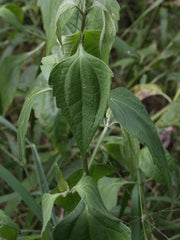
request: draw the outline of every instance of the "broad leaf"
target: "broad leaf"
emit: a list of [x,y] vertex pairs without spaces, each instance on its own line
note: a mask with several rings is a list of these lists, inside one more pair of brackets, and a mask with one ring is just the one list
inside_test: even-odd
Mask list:
[[84,240],[97,240],[101,239],[112,240],[117,240],[121,239],[126,240],[130,240],[130,232],[128,228],[120,222],[120,220],[113,216],[108,212],[104,206],[95,183],[91,177],[86,177],[81,180],[74,189],[78,192],[82,199],[82,200],[73,212],[72,212],[57,225],[54,231],[54,239],[57,240],[63,239],[70,240],[77,240],[75,239]]
[[109,105],[113,113],[115,118],[128,133],[134,137],[138,138],[141,143],[146,144],[150,151],[154,161],[155,165],[157,165],[168,185],[171,190],[171,184],[170,175],[167,166],[167,162],[164,149],[161,142],[159,138],[155,127],[151,121],[148,114],[139,99],[134,96],[130,91],[124,88],[118,88],[111,91],[111,97],[109,101]]
[[28,123],[32,107],[34,103],[35,98],[40,94],[45,93],[43,92],[51,91],[51,88],[48,88],[44,89],[35,89],[27,98],[25,102],[19,118],[18,123],[18,131],[17,135],[19,150],[20,157],[24,164],[26,164],[25,151],[25,136],[27,131]]
[[[101,31],[95,30],[89,30],[84,32],[84,48],[86,52],[96,57],[101,58],[99,47],[99,46]],[[80,36],[80,32],[77,33],[72,35],[62,36],[62,44],[63,58],[66,58],[72,56],[77,50]]]
[[118,196],[118,192],[121,186],[128,184],[132,183],[131,182],[123,180],[123,179],[118,178],[102,177],[98,182],[98,189],[100,193],[102,200],[105,206],[109,211],[114,207],[117,205]]
[[56,19],[56,14],[59,6],[62,2],[64,0],[38,0],[38,6],[40,6],[42,14],[44,27],[46,34],[47,38],[47,42],[46,53],[48,55],[50,53],[51,49],[55,43],[56,41],[56,33],[55,35],[56,29],[55,21]]
[[2,237],[4,239],[11,240],[15,240],[17,239],[17,235],[19,230],[19,226],[15,223],[14,222],[11,218],[4,214],[4,213],[1,209],[0,211],[0,237]]
[[75,137],[78,145],[81,151],[83,156],[84,156],[89,145],[104,115],[106,108],[110,90],[110,80],[112,73],[108,66],[101,61],[97,58],[86,53],[81,46],[78,50],[75,55],[64,60],[57,65],[51,72],[49,80],[49,84],[53,86],[53,93],[56,97],[57,107],[61,108],[63,113],[67,119],[71,127]]
[[[80,200],[80,199],[79,195],[75,192],[74,193],[70,193],[66,196],[65,197],[61,196],[59,196],[55,202],[57,205],[62,207],[67,211],[65,212],[70,212],[76,207]],[[107,176],[115,172],[115,168],[109,165],[99,164],[97,165],[92,165],[91,169],[90,170],[90,174],[93,179],[93,180],[97,181],[101,178],[105,176]],[[68,184],[71,189],[77,184],[83,175],[83,170],[80,169],[71,175],[67,180]]]

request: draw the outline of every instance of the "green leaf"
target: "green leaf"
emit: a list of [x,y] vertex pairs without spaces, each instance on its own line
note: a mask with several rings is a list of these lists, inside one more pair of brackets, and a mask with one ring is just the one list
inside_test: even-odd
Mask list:
[[69,186],[62,173],[58,165],[56,164],[55,168],[56,170],[56,176],[58,184],[59,191],[62,192],[69,191]]
[[28,58],[41,49],[44,45],[44,43],[43,43],[33,50],[33,51],[18,55],[14,56],[9,56],[4,59],[0,68],[0,113],[4,115],[12,102],[15,95],[16,90],[18,83],[19,78],[21,69],[23,65],[27,59]]
[[38,0],[38,5],[41,9],[43,19],[43,23],[47,38],[47,43],[46,52],[47,56],[50,52],[52,48],[56,41],[56,27],[55,22],[56,18],[56,14],[58,10],[58,8],[62,2],[64,0]]
[[104,21],[103,28],[101,33],[100,42],[100,48],[101,56],[102,60],[106,62],[107,64],[109,61],[109,55],[113,44],[115,39],[116,33],[116,22],[114,22],[112,17],[111,17],[107,11],[103,11],[102,13],[103,17],[103,23]]
[[77,50],[79,42],[80,36],[80,32],[70,35],[63,35],[61,40],[62,42],[62,50],[63,58],[66,58],[71,56],[74,55]]
[[101,239],[112,240],[117,240],[121,239],[126,240],[130,240],[130,232],[128,228],[123,224],[115,217],[108,212],[104,206],[95,183],[91,177],[84,177],[74,188],[79,194],[81,196],[82,200],[73,212],[72,212],[57,225],[54,231],[54,240],[66,239],[67,240],[77,240],[75,239],[84,240],[97,240]]
[[46,80],[50,79],[49,78],[50,73],[54,65],[58,63],[59,62],[58,55],[56,54],[52,54],[54,55],[50,55],[42,58],[42,65],[40,67],[43,74]]
[[78,11],[77,8],[74,8],[77,6],[74,0],[66,0],[68,1],[63,1],[61,5],[59,6],[56,17],[56,28],[57,26],[56,34],[60,43],[62,43],[61,36],[63,28],[64,29],[68,22],[74,14],[74,13]]
[[140,146],[139,141],[135,138],[133,137],[129,134],[123,129],[122,128],[123,141],[123,145],[120,149],[121,155],[122,157],[123,155],[124,161],[133,178],[136,179],[137,175],[137,168],[139,159],[140,151]]
[[106,164],[94,164],[90,169],[90,176],[94,179],[92,180],[97,181],[101,178],[105,176],[108,176],[114,173],[115,171],[116,173],[116,168],[110,165]]
[[128,58],[132,57],[133,58],[138,58],[139,60],[139,56],[135,49],[134,49],[130,46],[123,40],[120,37],[116,36],[115,43],[114,41],[113,47],[116,50],[118,58],[126,58],[124,57]]
[[21,69],[24,62],[26,58],[26,55],[24,54],[20,54],[22,55],[14,56],[9,56],[4,59],[0,68],[0,110],[1,114],[5,114],[13,99],[15,94],[17,85],[18,85],[18,81],[20,74]]
[[108,63],[110,51],[114,41],[115,40],[116,32],[118,29],[119,12],[120,8],[118,3],[115,1],[111,1],[111,5],[108,0],[100,0],[98,1],[94,1],[93,8],[89,13],[87,16],[88,28],[88,29],[92,30],[102,30],[101,33],[99,45],[101,57],[101,59],[107,63]]
[[146,176],[147,177],[151,178],[161,183],[162,185],[164,182],[163,177],[160,171],[156,165],[154,164],[153,159],[147,147],[141,149],[140,153],[139,164],[140,169],[143,171]]
[[[86,30],[84,34],[84,48],[86,52],[96,57],[101,58],[99,47],[99,46],[101,31],[95,30]],[[72,56],[77,50],[79,42],[80,36],[80,32],[79,32],[72,35],[63,35],[62,38],[62,44],[63,58],[66,58]]]
[[109,211],[114,207],[117,205],[118,196],[118,192],[121,186],[131,183],[131,182],[123,180],[123,179],[118,178],[102,177],[98,182],[98,189],[100,193],[102,200],[105,206]]
[[16,4],[12,3],[8,4],[4,6],[11,11],[16,17],[19,21],[21,23],[23,23],[24,18],[24,14],[22,8]]
[[41,238],[41,235],[31,235],[33,236],[27,236],[20,239],[22,240],[37,240]]
[[52,213],[53,206],[55,201],[59,196],[60,195],[59,193],[55,194],[51,194],[45,193],[44,195],[43,193],[42,201],[42,205],[43,217],[43,221],[42,236],[47,227],[49,221],[50,221]]
[[[112,1],[109,5],[109,1],[103,0],[99,0],[101,1],[95,1],[94,4],[94,9],[90,15],[89,17],[93,28],[94,28],[93,22],[93,18],[97,21],[100,23],[102,22],[102,28],[101,26],[96,29],[102,29],[100,39],[100,51],[102,60],[108,63],[109,57],[110,52],[114,41],[115,40],[116,32],[118,28],[117,25],[119,18],[119,12],[120,8],[118,3],[116,1]],[[98,20],[99,17],[98,14],[101,16],[100,14],[102,14],[102,20]],[[99,8],[99,14],[96,8]],[[96,22],[95,25],[96,27]]]
[[12,9],[8,9],[8,5],[6,8],[6,6],[2,6],[1,8],[0,6],[0,17],[1,17],[10,24],[14,26],[16,28],[23,32],[25,32],[25,28],[24,27],[20,22],[19,20],[13,12],[13,11],[10,10]]
[[170,192],[171,190],[171,181],[169,172],[167,166],[167,162],[164,149],[160,140],[158,136],[157,131],[143,105],[138,98],[137,98],[128,90],[124,88],[118,88],[111,91],[111,96],[109,101],[109,105],[112,111],[115,118],[128,133],[134,137],[138,138],[141,143],[146,144],[149,149],[154,161],[155,165],[157,165],[159,169],[163,175],[169,187]]
[[17,235],[19,230],[19,226],[15,223],[14,223],[12,219],[6,215],[4,213],[1,209],[0,212],[0,237],[4,238],[8,240],[15,240],[17,239]]
[[25,164],[26,164],[25,151],[25,137],[27,130],[29,117],[30,117],[31,110],[33,106],[34,102],[34,99],[39,95],[48,91],[51,91],[51,88],[48,88],[44,89],[35,89],[27,98],[25,102],[19,118],[18,123],[18,130],[17,137],[19,150],[20,158],[23,162]]
[[138,187],[139,186],[135,185],[132,191],[131,206],[131,226],[132,234],[131,236],[132,240],[139,240],[144,238],[142,238],[141,229],[141,214],[140,209],[139,196]]
[[126,160],[125,162],[124,155],[122,155],[122,151],[120,151],[120,148],[124,147],[123,146],[123,139],[120,137],[114,137],[112,138],[111,136],[111,139],[108,139],[107,143],[104,144],[104,145],[108,152],[111,157],[122,166],[127,169]]
[[102,11],[104,6],[107,10],[109,14],[112,18],[115,23],[116,27],[116,31],[118,27],[118,22],[120,15],[120,6],[117,1],[114,0],[110,2],[109,0],[99,0],[95,1],[94,5],[96,5],[96,3],[100,3],[102,5],[101,7]]
[[[69,193],[66,197],[60,196],[56,199],[55,204],[64,208],[67,212],[71,212],[77,205],[79,203],[80,199],[79,195],[75,192],[73,193]],[[90,170],[90,174],[94,181],[98,181],[101,178],[105,176],[107,176],[115,172],[116,170],[115,168],[109,165],[101,164],[96,164],[98,165],[93,165]],[[83,170],[80,169],[72,174],[67,180],[68,184],[71,189],[77,184],[83,175]]]
[[[34,99],[32,99],[33,103],[33,107],[35,114],[36,117],[39,121],[42,126],[50,132],[52,132],[52,131],[54,127],[56,118],[59,111],[56,106],[55,100],[54,102],[53,100],[52,91],[47,91],[42,94],[40,94],[36,95]],[[31,91],[33,93],[34,90],[32,89],[40,89],[38,90],[48,89],[49,86],[48,83],[47,79],[42,75],[45,75],[41,73],[36,79],[34,82],[34,84]],[[49,77],[50,72],[53,66],[54,65],[51,66],[48,64],[42,66],[46,67],[47,65],[46,72],[47,76],[45,77]],[[43,72],[44,74],[44,69]]]
[[157,122],[156,125],[159,127],[168,127],[169,125],[173,125],[179,127],[180,123],[180,100],[173,102],[168,106],[166,111],[160,118]]
[[26,189],[8,170],[1,165],[0,166],[0,177],[16,192],[20,195],[22,199],[25,203],[31,210],[34,215],[41,221],[42,221],[42,218],[41,207],[35,200],[32,196]]
[[64,60],[57,65],[51,72],[49,80],[49,84],[53,86],[53,94],[56,98],[57,107],[61,108],[63,113],[67,119],[71,127],[79,147],[83,156],[85,156],[88,147],[104,115],[107,105],[107,101],[109,97],[110,87],[110,80],[112,73],[108,66],[101,61],[97,58],[86,53],[81,46],[78,50],[75,55]]

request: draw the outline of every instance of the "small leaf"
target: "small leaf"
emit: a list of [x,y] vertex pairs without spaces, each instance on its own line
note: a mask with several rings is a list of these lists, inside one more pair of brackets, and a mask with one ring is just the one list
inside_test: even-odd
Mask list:
[[49,78],[50,73],[54,65],[58,63],[59,62],[58,55],[56,54],[52,54],[54,55],[50,55],[46,57],[43,57],[41,63],[42,61],[42,65],[40,67],[43,74],[46,80],[50,79]]
[[38,5],[41,9],[43,19],[43,23],[47,38],[47,43],[46,52],[47,56],[50,52],[52,48],[56,41],[56,33],[55,35],[56,29],[55,21],[56,19],[56,14],[59,6],[62,2],[64,0],[38,0]]
[[157,121],[156,125],[159,127],[169,127],[167,126],[171,125],[179,127],[180,123],[180,100],[174,102],[172,102],[167,108],[166,112],[163,114],[162,115],[158,121]]
[[5,214],[1,209],[0,211],[0,237],[4,238],[2,239],[11,240],[16,240],[17,238],[18,232],[19,230],[19,226],[15,223],[14,223],[12,219],[6,215]]
[[42,205],[43,217],[43,221],[42,236],[43,234],[43,233],[46,229],[49,221],[50,221],[52,213],[53,206],[55,201],[59,196],[60,195],[59,193],[55,194],[51,194],[45,193],[44,195],[43,193],[42,201]]
[[64,29],[68,22],[71,18],[74,13],[78,11],[77,8],[74,8],[77,6],[74,0],[65,0],[67,1],[63,1],[61,5],[59,7],[56,16],[56,34],[60,43],[62,43],[61,34],[62,30]]
[[56,176],[58,184],[59,191],[62,192],[69,191],[69,186],[62,173],[58,165],[56,164],[55,168],[56,170]]
[[113,43],[115,39],[116,33],[116,22],[114,22],[112,17],[111,17],[107,11],[104,11],[102,12],[103,16],[103,28],[101,33],[100,42],[100,48],[101,56],[102,60],[106,62],[107,64],[109,61],[109,56]]
[[169,190],[171,191],[171,181],[169,172],[167,166],[167,161],[164,149],[160,140],[158,136],[157,131],[143,105],[138,98],[137,98],[128,90],[124,88],[118,88],[111,91],[111,97],[109,103],[111,109],[115,118],[128,133],[134,137],[138,138],[141,143],[146,144],[150,151],[153,158],[154,162],[158,167],[163,174],[164,178],[169,186]]
[[18,131],[17,135],[19,151],[20,157],[24,164],[26,164],[25,151],[25,137],[27,130],[29,117],[30,117],[31,110],[33,106],[34,102],[34,100],[39,94],[44,93],[48,91],[51,91],[51,88],[48,88],[44,89],[35,89],[27,98],[25,102],[19,118],[18,123]]
[[83,155],[84,156],[89,145],[104,115],[106,108],[110,90],[110,80],[112,73],[108,66],[96,57],[90,55],[84,51],[81,46],[76,53],[76,54],[64,60],[57,65],[51,72],[49,80],[49,84],[53,86],[53,94],[56,98],[57,107],[61,108],[63,113],[67,119],[71,127],[76,139],[78,145]]
[[97,187],[95,183],[91,177],[84,177],[74,188],[79,194],[81,196],[82,200],[76,208],[56,226],[53,235],[55,240],[59,240],[63,239],[70,240],[74,240],[78,239],[85,240],[97,240],[101,239],[112,240],[117,240],[121,239],[126,240],[130,240],[130,232],[128,228],[123,224],[115,217],[108,212],[104,206],[100,197]]

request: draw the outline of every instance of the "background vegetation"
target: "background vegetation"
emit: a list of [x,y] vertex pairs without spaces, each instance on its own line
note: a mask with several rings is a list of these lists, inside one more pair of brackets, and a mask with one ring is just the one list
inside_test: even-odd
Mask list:
[[[92,174],[96,180],[104,176],[110,176],[111,178],[100,179],[98,185],[106,206],[114,215],[119,217],[132,230],[132,240],[149,239],[170,239],[180,239],[180,107],[180,23],[179,19],[180,4],[178,0],[170,1],[163,0],[153,1],[141,0],[137,1],[129,0],[119,0],[120,8],[120,17],[117,36],[112,49],[110,59],[110,66],[114,74],[112,81],[112,88],[125,87],[129,89],[142,101],[157,129],[161,140],[167,151],[168,167],[171,174],[172,184],[172,193],[169,193],[161,173],[153,163],[151,155],[145,147],[141,152],[138,170],[133,177],[133,160],[135,157],[134,140],[116,124],[110,125],[97,150],[93,156],[95,162],[107,167],[94,169]],[[50,71],[49,59],[43,57],[60,50],[55,43],[52,35],[46,28],[44,31],[45,12],[49,10],[52,14],[56,7],[50,8],[44,11],[40,1],[30,0],[20,0],[7,1],[0,0],[0,141],[0,208],[0,234],[8,239],[15,239],[18,233],[18,239],[39,239],[42,227],[41,221],[42,215],[36,205],[40,203],[42,194],[46,192],[57,193],[57,180],[55,174],[56,162],[60,167],[70,186],[75,184],[78,180],[77,174],[82,174],[81,167],[80,152],[70,129],[61,112],[57,110],[51,97],[47,94],[40,96],[32,103],[30,99],[28,104],[32,109],[28,126],[28,131],[26,141],[26,160],[21,156],[24,161],[20,160],[17,143],[17,136],[18,119],[25,99],[34,86],[48,87],[46,77],[41,72],[48,75]],[[72,199],[56,199],[54,212],[61,219],[77,205],[78,198],[77,195],[72,203]],[[102,122],[89,149],[88,158],[92,159],[92,154],[98,142],[104,126]],[[4,219],[10,222],[9,226],[4,226]],[[11,236],[3,235],[9,229]],[[56,63],[56,59],[52,57],[51,62]],[[53,28],[53,23],[49,19],[49,23]],[[124,159],[130,162],[125,164]],[[50,45],[54,45],[51,51]],[[132,117],[131,121],[136,121]]]

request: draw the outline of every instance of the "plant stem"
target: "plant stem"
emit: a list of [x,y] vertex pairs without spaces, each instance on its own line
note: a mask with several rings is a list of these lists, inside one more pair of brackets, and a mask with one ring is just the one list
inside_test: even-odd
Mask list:
[[84,0],[82,10],[81,9],[82,17],[81,25],[80,36],[80,42],[79,43],[83,45],[84,37],[85,26],[87,13],[86,10],[86,4],[87,4],[86,0]]
[[138,165],[137,171],[138,187],[139,197],[140,207],[141,217],[141,221],[143,229],[144,236],[145,240],[149,239],[147,237],[147,235],[146,230],[144,222],[145,219],[144,218],[145,216],[143,208],[143,201],[141,187],[141,179],[139,166]]
[[157,119],[164,113],[169,109],[167,108],[171,105],[169,104],[163,108],[154,115],[151,117],[151,119],[153,122]]
[[88,176],[89,175],[89,171],[88,166],[86,155],[82,155],[82,159],[83,169],[84,175]]
[[96,154],[99,148],[102,141],[108,130],[110,123],[111,114],[110,114],[107,119],[107,121],[103,130],[101,134],[94,150],[89,162],[89,169],[90,169],[94,161],[95,157]]

